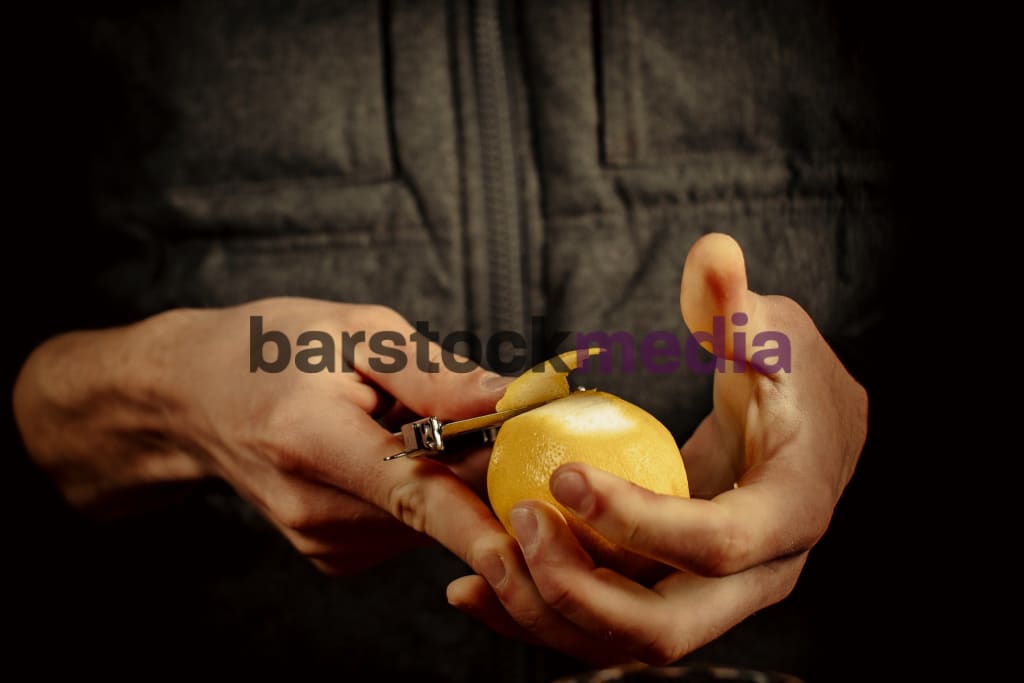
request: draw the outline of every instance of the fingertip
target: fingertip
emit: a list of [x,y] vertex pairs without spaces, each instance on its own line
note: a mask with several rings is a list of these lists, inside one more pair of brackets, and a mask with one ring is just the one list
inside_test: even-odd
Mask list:
[[737,240],[727,233],[712,232],[701,236],[692,246],[687,258],[687,264],[693,263],[698,264],[717,264],[726,265],[734,267],[744,267],[744,258],[742,248]]
[[471,574],[456,578],[447,585],[446,592],[446,598],[449,604],[460,609],[465,609],[467,605],[473,602],[475,596],[479,594],[482,589],[486,589],[486,585],[483,579],[479,575]]
[[685,262],[681,281],[680,304],[684,320],[691,331],[712,329],[712,320],[717,315],[723,315],[727,312],[741,309],[743,298],[747,290],[747,280],[745,262],[741,247],[735,239],[723,233],[713,233],[702,236],[691,248]]
[[449,369],[443,370],[436,380],[440,383],[436,388],[436,394],[431,397],[432,414],[448,419],[463,419],[495,411],[496,402],[504,395],[505,389],[514,378],[504,377],[478,367],[469,372],[456,372]]
[[486,371],[482,373],[479,384],[482,391],[486,394],[494,394],[499,398],[504,394],[507,387],[517,378],[513,376],[504,376],[490,371]]
[[446,593],[449,604],[468,616],[485,624],[501,635],[537,645],[541,644],[537,638],[516,623],[502,605],[499,599],[483,578],[476,575],[468,575],[457,578],[449,584]]

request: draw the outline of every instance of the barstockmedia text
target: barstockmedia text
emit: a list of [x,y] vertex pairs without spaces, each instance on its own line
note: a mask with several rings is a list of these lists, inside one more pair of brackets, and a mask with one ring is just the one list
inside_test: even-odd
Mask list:
[[[411,361],[420,372],[440,372],[442,362],[449,372],[470,372],[478,366],[476,359],[499,374],[517,374],[544,361],[555,350],[570,345],[581,352],[598,346],[611,352],[592,357],[579,365],[585,370],[595,366],[602,372],[669,374],[686,371],[696,374],[755,371],[764,374],[791,373],[793,360],[790,340],[783,332],[770,330],[747,331],[748,315],[733,312],[728,333],[724,317],[714,317],[711,331],[660,330],[638,335],[625,331],[552,332],[545,336],[543,322],[536,318],[530,335],[506,329],[483,337],[465,329],[442,335],[423,320],[415,322],[415,331],[406,335],[397,331],[305,330],[292,339],[282,330],[265,329],[262,315],[250,316],[250,372],[280,373],[293,365],[297,370],[308,373],[357,371],[356,354],[375,373],[405,372]],[[431,348],[431,342],[441,346],[440,363]]]

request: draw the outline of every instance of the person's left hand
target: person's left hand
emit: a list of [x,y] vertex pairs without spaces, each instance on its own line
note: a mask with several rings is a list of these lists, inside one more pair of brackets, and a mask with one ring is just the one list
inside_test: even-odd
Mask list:
[[[674,571],[651,587],[593,563],[556,508],[538,501],[521,502],[510,515],[523,555],[505,553],[500,580],[491,585],[478,575],[458,578],[448,588],[449,602],[502,632],[540,641],[591,662],[636,659],[651,663],[672,662],[719,635],[757,610],[783,599],[793,588],[809,551],[828,526],[833,510],[856,465],[866,435],[867,399],[865,391],[847,372],[801,307],[788,298],[758,295],[748,290],[742,253],[731,237],[710,234],[697,242],[686,259],[681,290],[681,310],[690,330],[712,330],[712,317],[745,313],[747,340],[764,330],[784,332],[792,348],[792,371],[766,374],[753,369],[715,373],[713,411],[684,445],[682,453],[694,495],[711,497],[686,499],[655,494],[595,468],[574,462],[557,469],[550,482],[554,497],[612,542],[670,566]],[[728,342],[724,356],[732,360],[735,350]],[[728,321],[726,339],[733,339]]]

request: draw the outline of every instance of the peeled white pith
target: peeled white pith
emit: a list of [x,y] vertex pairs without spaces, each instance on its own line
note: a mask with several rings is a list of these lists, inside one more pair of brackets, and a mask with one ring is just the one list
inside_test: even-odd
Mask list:
[[596,392],[582,392],[574,396],[573,402],[554,402],[531,411],[535,417],[557,421],[560,429],[567,431],[587,434],[620,432],[629,430],[636,426],[636,420],[624,412],[620,405],[610,402]]

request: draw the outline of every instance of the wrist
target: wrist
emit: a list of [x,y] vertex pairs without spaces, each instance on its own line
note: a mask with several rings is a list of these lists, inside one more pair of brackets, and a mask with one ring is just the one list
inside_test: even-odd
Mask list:
[[27,450],[33,461],[53,479],[69,502],[78,508],[98,510],[124,507],[124,502],[144,502],[150,492],[173,484],[198,480],[208,473],[201,457],[182,440],[176,428],[185,409],[180,393],[176,393],[168,350],[194,311],[168,312],[129,326],[105,330],[72,332],[55,337],[38,347],[25,362],[14,388],[13,402],[16,421]]

